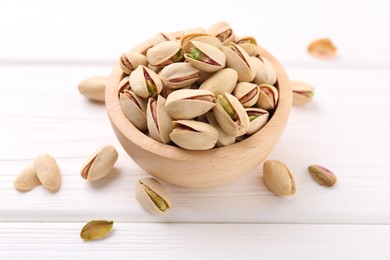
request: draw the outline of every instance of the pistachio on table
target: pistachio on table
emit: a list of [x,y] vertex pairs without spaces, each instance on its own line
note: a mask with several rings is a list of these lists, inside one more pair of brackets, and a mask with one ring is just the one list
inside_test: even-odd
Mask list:
[[39,180],[45,188],[46,188],[54,192],[58,190],[60,188],[61,184],[61,172],[54,158],[48,154],[42,154],[35,159],[33,165],[34,169]]
[[136,198],[143,208],[152,213],[160,213],[158,214],[164,213],[167,209],[171,208],[172,203],[167,192],[163,186],[160,182],[153,178],[143,178],[137,182],[136,186],[135,193]]
[[113,168],[116,161],[118,157],[118,153],[114,147],[110,145],[105,145],[96,150],[93,154],[90,155],[83,165],[80,173],[81,177],[90,181],[95,181],[100,179],[106,176]]
[[337,179],[336,175],[332,172],[326,168],[318,165],[310,165],[308,168],[308,170],[314,179],[318,184],[330,187],[334,185],[336,183]]
[[93,100],[103,102],[105,101],[105,90],[108,79],[107,77],[101,76],[96,76],[84,80],[78,85],[78,89],[81,94]]
[[113,221],[111,220],[92,220],[87,223],[82,229],[80,233],[80,236],[83,240],[88,241],[98,239],[104,236],[109,232],[110,232],[113,226]]
[[36,174],[33,164],[31,164],[20,173],[16,178],[14,182],[14,186],[17,190],[22,191],[28,191],[32,189],[41,184]]
[[295,181],[293,176],[287,167],[283,162],[275,160],[269,160],[264,163],[263,168],[263,179],[264,183],[269,190],[275,194],[281,196],[286,196],[293,195],[296,191]]
[[312,99],[314,95],[314,88],[308,84],[302,81],[296,80],[290,80],[290,85],[292,89],[293,93],[293,105],[298,106],[304,105],[310,102]]

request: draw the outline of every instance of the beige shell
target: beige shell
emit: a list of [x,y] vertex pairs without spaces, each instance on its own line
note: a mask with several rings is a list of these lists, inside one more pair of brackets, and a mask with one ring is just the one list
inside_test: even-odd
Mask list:
[[180,62],[178,63],[174,63],[167,66],[160,71],[159,76],[164,86],[175,89],[185,87],[190,85],[196,82],[199,78],[199,70],[188,63]]
[[182,39],[185,35],[194,34],[206,34],[206,30],[204,28],[200,27],[194,27],[192,28],[188,28],[183,31],[183,34]]
[[[250,124],[248,129],[246,133],[246,135],[251,135],[255,133],[261,129],[268,121],[269,117],[269,112],[266,110],[260,108],[250,107],[252,108],[247,108],[245,109],[247,113],[250,120]],[[255,117],[252,121],[251,119],[251,116],[255,116],[256,118]]]
[[207,150],[213,148],[216,144],[218,140],[218,131],[212,126],[206,123],[201,122],[192,120],[179,120],[173,122],[174,129],[170,135],[171,140],[177,145],[185,149],[192,150]]
[[150,65],[157,67],[162,67],[166,66],[175,62],[183,61],[181,46],[179,42],[175,41],[166,41],[158,44],[148,50],[146,56],[148,61]]
[[15,188],[20,191],[28,191],[32,189],[41,184],[36,174],[33,164],[31,164],[22,171],[16,178],[13,183]]
[[298,106],[304,105],[311,101],[313,97],[314,93],[314,88],[310,85],[305,82],[297,80],[290,80],[290,85],[292,89],[293,93],[293,105]]
[[[225,55],[222,51],[215,47],[211,45],[202,42],[194,41],[190,41],[189,46],[189,51],[185,51],[185,59],[195,67],[203,71],[212,73],[222,69],[225,67],[226,59]],[[206,58],[207,62],[200,60],[193,59],[191,56],[192,49],[197,49],[203,52],[202,57],[208,56]]]
[[132,49],[130,50],[133,52],[140,53],[138,54],[146,55],[148,49],[153,48],[154,38],[149,38],[151,39],[148,39],[143,42],[142,42],[136,46]]
[[130,90],[131,88],[129,82],[129,77],[127,76],[125,77],[119,82],[118,87],[118,97],[119,95],[119,94],[124,92],[126,90]]
[[90,155],[84,163],[82,167],[80,175],[85,179],[92,181],[96,181],[104,177],[111,172],[118,157],[118,153],[114,147],[110,145],[105,145],[96,150],[93,154]]
[[52,191],[56,191],[60,188],[61,184],[61,172],[54,158],[48,154],[42,154],[35,159],[33,166],[37,176],[39,180],[45,188],[46,188]]
[[203,33],[193,33],[195,34],[190,34],[184,35],[181,39],[181,45],[184,52],[190,52],[191,44],[189,43],[193,40],[211,45],[219,49],[221,49],[223,45],[222,44],[220,40],[216,37],[209,34]]
[[259,49],[257,45],[257,40],[252,36],[242,36],[240,37],[236,37],[235,42],[237,44],[243,48],[248,54],[250,56],[258,56],[259,54]]
[[236,86],[233,93],[234,95],[240,102],[244,107],[250,107],[256,104],[257,101],[259,96],[259,87],[257,84],[246,82],[241,82],[236,85]]
[[215,106],[213,110],[215,117],[218,123],[223,130],[230,135],[241,136],[245,134],[249,127],[249,119],[246,112],[244,108],[237,98],[232,95],[228,93],[224,93],[223,96],[225,96],[233,108],[237,119],[238,120],[234,121],[225,110],[221,104],[217,101]]
[[[163,85],[160,79],[156,73],[152,70],[142,65],[132,72],[129,78],[129,82],[131,86],[131,88],[135,94],[143,98],[153,97],[157,97],[160,93],[163,87]],[[146,74],[149,78],[149,82],[152,82],[153,86],[153,94],[148,88],[147,79]]]
[[265,84],[274,85],[276,83],[277,79],[277,74],[275,69],[269,60],[264,57],[261,57],[262,60],[265,66],[267,77],[267,83]]
[[[171,208],[172,204],[169,196],[166,190],[159,181],[153,178],[143,178],[137,182],[135,190],[135,195],[137,200],[143,208],[150,212],[154,214],[164,214],[165,210]],[[161,205],[156,205],[156,202],[150,197],[152,196],[148,194],[147,189],[151,190],[154,196],[158,196],[160,200],[161,199],[165,201],[166,207],[160,209]]]
[[176,41],[176,39],[172,34],[168,33],[164,33],[160,32],[161,33],[157,33],[155,37],[153,39],[153,46],[155,46],[159,44],[160,43],[168,41]]
[[78,89],[81,94],[93,100],[103,102],[105,101],[105,90],[108,79],[107,77],[101,76],[96,76],[84,80],[78,85]]
[[119,96],[119,102],[123,112],[125,115],[133,125],[141,131],[143,131],[147,129],[146,117],[146,102],[142,99],[136,95],[135,95],[133,91],[125,90],[124,93],[120,93]]
[[133,71],[140,65],[142,65],[146,66],[147,64],[147,60],[145,56],[139,53],[131,51],[127,51],[129,52],[123,53],[120,57],[120,61],[119,63],[121,68],[124,73],[128,75]]
[[263,168],[263,179],[264,183],[269,190],[275,194],[281,196],[288,196],[294,194],[296,191],[295,181],[293,176],[287,167],[283,162],[275,160],[269,160],[264,163]]
[[221,147],[233,144],[236,140],[236,138],[234,135],[230,135],[225,132],[219,125],[212,111],[206,113],[205,117],[207,122],[216,129],[219,135],[218,140],[216,145],[217,147]]
[[194,89],[181,89],[173,92],[167,97],[166,106],[167,111],[170,116],[175,119],[191,119],[203,114],[207,112],[215,106],[214,101],[214,94],[208,90]]
[[213,25],[208,29],[208,33],[217,37],[223,44],[223,45],[227,45],[234,41],[235,37],[234,31],[233,31],[231,27],[227,22],[223,21],[222,21]]
[[161,96],[157,97],[157,101],[152,98],[149,98],[147,106],[147,124],[149,132],[151,137],[159,142],[168,143],[170,142],[169,134],[170,134],[173,128],[172,123],[172,118],[168,114],[165,107],[166,99]]
[[230,68],[225,68],[215,73],[204,82],[203,83],[199,88],[202,89],[208,90],[212,92],[216,95],[226,93],[224,92],[231,93],[232,93],[236,85],[238,79],[238,75],[236,71]]
[[255,75],[255,71],[252,64],[249,56],[242,47],[232,42],[228,47],[223,45],[222,50],[226,56],[226,66],[233,69],[237,71],[238,75],[238,81],[243,82],[250,82],[254,79]]
[[257,106],[266,110],[274,110],[278,101],[278,91],[274,86],[266,84],[262,84],[258,87],[260,87],[260,92],[258,100],[256,104]]

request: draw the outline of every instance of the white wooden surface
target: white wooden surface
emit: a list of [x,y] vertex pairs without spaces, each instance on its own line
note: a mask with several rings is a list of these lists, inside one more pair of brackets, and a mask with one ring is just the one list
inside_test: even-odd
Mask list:
[[[241,1],[234,5],[216,1],[198,1],[194,3],[178,1],[149,1],[141,2],[121,1],[0,1],[0,230],[0,259],[106,259],[115,255],[115,259],[171,259],[178,258],[211,259],[221,258],[240,259],[390,259],[390,163],[389,159],[390,133],[389,117],[390,107],[390,39],[387,26],[390,22],[386,1],[269,1],[265,2]],[[172,31],[187,27],[206,26],[223,19],[228,20],[236,30],[245,34],[251,33],[285,65],[290,77],[311,83],[316,89],[314,102],[305,107],[294,108],[283,136],[270,157],[285,161],[295,176],[298,194],[287,199],[271,195],[262,184],[260,168],[236,182],[222,187],[200,190],[192,190],[166,185],[175,206],[164,216],[153,216],[144,211],[135,200],[133,193],[136,180],[147,175],[125,154],[112,131],[103,105],[85,100],[77,91],[78,82],[92,75],[108,75],[119,54],[159,31]],[[63,184],[59,192],[52,194],[40,186],[27,194],[16,191],[12,184],[15,176],[41,152],[47,152],[56,157],[63,174]],[[114,144],[120,153],[114,174],[96,183],[86,183],[79,175],[81,164],[88,154],[101,144]],[[107,239],[90,243],[80,241],[79,232],[85,221],[99,218],[115,220],[114,231]],[[338,59],[331,61],[319,61],[304,53],[309,41],[322,36],[331,37],[339,49]],[[311,163],[324,164],[338,175],[338,184],[330,189],[318,186],[307,173],[306,168]]]

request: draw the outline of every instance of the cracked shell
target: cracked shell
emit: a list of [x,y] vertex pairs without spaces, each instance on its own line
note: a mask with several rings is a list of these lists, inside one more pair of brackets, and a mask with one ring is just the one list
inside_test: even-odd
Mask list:
[[241,82],[236,85],[236,86],[233,93],[234,95],[240,102],[244,107],[249,107],[253,106],[257,102],[259,95],[259,87],[257,84],[246,82]]
[[195,67],[203,71],[211,73],[222,69],[225,67],[226,59],[225,54],[220,50],[212,45],[201,42],[195,41],[190,41],[189,44],[188,51],[185,51],[185,59]]
[[146,66],[147,64],[147,60],[145,56],[139,53],[131,51],[124,53],[120,56],[120,61],[119,63],[122,70],[125,74],[129,75],[133,71],[140,65],[142,65]]
[[250,56],[258,56],[259,54],[259,49],[257,45],[257,40],[252,36],[242,36],[240,37],[236,37],[235,42],[237,44],[243,48],[248,54]]
[[260,87],[260,92],[258,100],[256,104],[259,108],[262,108],[266,110],[274,110],[278,101],[278,91],[274,86],[266,84],[262,84],[258,87]]
[[156,73],[152,70],[146,67],[141,65],[137,69],[133,71],[129,77],[129,81],[131,88],[135,94],[143,98],[153,97],[157,97],[160,93],[163,87],[163,85],[160,79]]
[[165,86],[169,88],[176,89],[185,87],[191,85],[196,82],[199,78],[199,70],[188,63],[180,62],[178,63],[174,63],[167,66],[160,71],[159,76]]
[[161,96],[158,96],[157,101],[153,98],[149,98],[147,106],[147,124],[149,132],[151,137],[156,140],[163,143],[169,143],[170,139],[169,135],[173,129],[172,122],[172,118],[168,114],[165,107],[166,99]]
[[137,182],[135,190],[135,196],[137,200],[143,208],[150,212],[154,214],[163,214],[167,209],[171,208],[172,203],[168,194],[165,188],[160,182],[153,178],[143,178]]
[[125,90],[124,92],[119,94],[119,102],[123,112],[130,122],[137,128],[141,131],[143,131],[147,129],[146,115],[146,102],[135,94],[133,91],[129,90]]
[[250,122],[250,123],[247,133],[246,131],[246,135],[251,135],[255,133],[261,129],[268,121],[269,117],[269,112],[266,110],[260,108],[250,107],[252,108],[247,108],[245,109],[249,118]]
[[146,54],[147,60],[149,64],[155,67],[164,67],[170,64],[177,62],[183,61],[184,59],[183,54],[180,43],[176,41],[166,41],[160,43],[149,49],[148,50]]
[[234,69],[229,68],[225,68],[215,73],[202,83],[202,85],[198,88],[208,90],[214,93],[215,95],[222,94],[226,92],[228,93],[232,93],[237,83],[238,78],[238,74],[237,73]]
[[227,45],[232,42],[235,38],[235,36],[234,32],[231,27],[227,22],[223,21],[222,21],[213,25],[209,28],[208,33],[215,36],[221,41],[223,45]]
[[183,36],[181,40],[181,44],[183,51],[188,52],[190,51],[191,46],[190,42],[193,40],[211,45],[219,49],[221,49],[223,45],[222,44],[220,40],[216,37],[209,34],[203,33],[195,33],[191,34],[188,34]]
[[238,75],[238,81],[241,82],[250,82],[254,79],[255,75],[255,71],[251,62],[251,60],[249,56],[242,47],[232,42],[229,46],[223,46],[222,49],[226,56],[226,66],[233,69],[237,71]]

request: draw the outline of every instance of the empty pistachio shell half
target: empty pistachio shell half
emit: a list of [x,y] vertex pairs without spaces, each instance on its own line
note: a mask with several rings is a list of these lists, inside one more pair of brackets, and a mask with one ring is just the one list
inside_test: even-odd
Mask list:
[[255,77],[253,81],[258,84],[266,84],[273,85],[276,83],[277,77],[276,71],[273,66],[266,58],[262,57],[258,58],[259,57],[251,57],[252,64],[254,68],[255,72]]
[[296,188],[293,176],[287,167],[283,162],[276,160],[269,160],[264,163],[263,168],[263,180],[267,188],[272,192],[277,195],[282,196],[288,196],[293,194],[296,192]]
[[151,137],[156,140],[163,143],[169,143],[170,139],[169,135],[173,128],[172,123],[172,118],[168,114],[165,107],[166,99],[159,95],[157,102],[154,98],[149,98],[147,106],[147,124],[149,132]]
[[291,80],[290,83],[293,93],[293,105],[299,106],[304,105],[311,101],[314,95],[314,88],[308,84],[302,81],[296,80]]
[[257,45],[257,40],[252,36],[242,36],[240,37],[236,37],[235,42],[237,44],[241,47],[247,52],[249,56],[258,56],[259,54],[259,49]]
[[245,51],[242,47],[232,42],[227,46],[223,46],[222,49],[226,56],[226,66],[233,69],[237,71],[238,75],[238,81],[243,82],[250,82],[254,79],[255,75],[255,72],[253,66],[252,66],[250,57]]
[[188,50],[185,50],[185,59],[195,67],[203,71],[208,72],[215,72],[224,68],[225,67],[226,59],[225,54],[220,50],[212,45],[197,41],[193,40],[189,42]]
[[175,41],[166,41],[158,44],[148,50],[146,56],[148,61],[150,65],[157,67],[163,67],[173,63],[183,61],[184,59],[183,54],[180,43]]
[[60,188],[61,184],[61,173],[59,168],[54,158],[51,156],[47,154],[42,154],[35,159],[33,166],[37,176],[39,180],[45,188],[46,188],[52,191],[56,191]]
[[172,123],[174,128],[170,136],[171,140],[178,146],[188,150],[205,150],[213,148],[216,144],[218,140],[218,131],[212,126],[206,123],[201,122],[192,120],[179,120]]
[[191,85],[196,82],[199,78],[199,70],[191,65],[192,64],[181,62],[177,62],[179,63],[174,63],[167,66],[160,71],[159,76],[162,81],[164,86],[170,88],[176,89],[185,87]]
[[185,35],[181,38],[181,43],[183,51],[188,52],[190,51],[191,46],[190,42],[193,40],[211,45],[219,49],[223,48],[222,47],[222,42],[216,37],[209,34],[203,33],[193,33]]
[[118,153],[114,147],[110,145],[105,145],[96,150],[93,154],[90,155],[83,165],[81,171],[81,177],[90,181],[95,181],[100,179],[106,176],[113,168],[116,161],[118,157]]
[[36,174],[33,164],[31,164],[20,173],[16,178],[14,182],[14,186],[17,190],[22,191],[28,191],[32,189],[41,184]]
[[223,44],[223,45],[227,45],[235,39],[235,36],[233,31],[231,27],[227,22],[223,21],[222,21],[213,25],[209,28],[208,33],[217,37]]
[[146,66],[147,64],[147,60],[145,56],[139,53],[131,51],[128,52],[124,53],[123,53],[120,58],[120,62],[119,63],[121,68],[124,73],[128,75],[133,71],[140,65],[142,65]]
[[236,86],[233,93],[234,95],[240,102],[244,107],[249,107],[253,106],[257,102],[259,95],[259,87],[257,84],[246,82],[241,82],[236,85]]
[[163,85],[160,79],[156,73],[152,70],[142,65],[137,67],[137,69],[132,72],[129,78],[129,81],[131,88],[135,94],[143,98],[153,97],[157,97],[161,91],[163,87]]
[[119,94],[119,102],[123,112],[132,124],[140,130],[143,131],[147,129],[146,110],[146,104],[144,100],[135,95],[133,91],[129,90],[125,90],[124,92]]
[[163,186],[160,182],[153,178],[143,178],[137,182],[136,186],[135,193],[136,198],[143,208],[152,213],[164,213],[167,209],[171,208],[171,201],[167,192]]
[[170,116],[175,119],[191,119],[196,117],[207,112],[215,106],[214,101],[214,94],[208,90],[194,89],[181,89],[173,92],[167,97],[166,106],[167,111]]
[[247,108],[245,109],[249,118],[250,122],[250,124],[248,129],[246,133],[246,135],[251,135],[257,132],[268,122],[269,116],[269,112],[266,110],[260,108],[256,108],[252,107],[253,108]]
[[214,95],[222,94],[226,92],[228,93],[232,93],[236,85],[238,79],[238,75],[236,71],[230,68],[225,68],[215,73],[202,83],[199,88],[202,89],[208,90],[214,93]]
[[100,238],[104,236],[109,232],[110,232],[113,226],[113,221],[111,220],[92,220],[87,223],[82,229],[80,235],[80,237],[84,240],[88,241],[93,240]]
[[261,84],[260,87],[260,92],[258,100],[256,104],[257,106],[266,110],[274,110],[278,101],[278,91],[274,86],[266,84]]
[[245,134],[249,127],[249,119],[246,112],[244,108],[237,98],[232,95],[228,93],[217,95],[216,100],[216,105],[213,110],[215,116],[217,121],[220,126],[227,134],[236,136],[240,136]]
[[233,135],[230,135],[224,131],[223,130],[219,125],[216,119],[215,118],[214,113],[210,111],[205,116],[205,122],[208,123],[216,129],[218,133],[218,140],[216,145],[217,147],[221,147],[229,145],[235,143],[236,139],[237,138]]
[[105,89],[108,79],[107,77],[101,76],[95,76],[97,77],[92,77],[87,79],[83,81],[78,85],[78,89],[81,94],[93,100],[103,102],[105,101]]
[[334,185],[336,183],[337,179],[336,175],[332,172],[326,168],[318,165],[312,165],[307,168],[314,179],[318,184],[330,187]]

